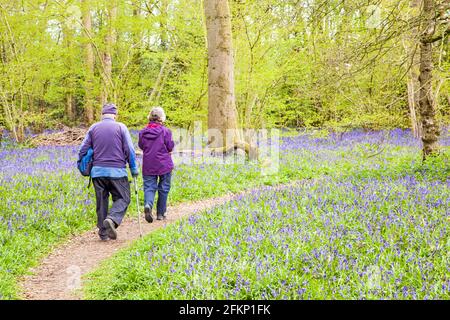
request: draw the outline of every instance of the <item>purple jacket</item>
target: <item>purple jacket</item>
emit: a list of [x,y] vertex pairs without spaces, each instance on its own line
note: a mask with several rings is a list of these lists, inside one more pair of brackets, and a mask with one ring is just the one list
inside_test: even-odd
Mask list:
[[79,153],[80,158],[86,154],[89,148],[93,148],[93,168],[91,174],[92,178],[99,177],[111,177],[115,178],[124,176],[128,176],[125,169],[128,161],[131,172],[138,172],[134,148],[129,131],[125,125],[112,119],[107,118],[91,126],[86,136],[81,145]]
[[143,151],[143,167],[142,172],[144,176],[157,175],[163,175],[172,171],[174,166],[170,152],[172,152],[174,145],[172,138],[172,134],[170,130],[158,122],[150,122],[147,127],[140,131],[138,145]]

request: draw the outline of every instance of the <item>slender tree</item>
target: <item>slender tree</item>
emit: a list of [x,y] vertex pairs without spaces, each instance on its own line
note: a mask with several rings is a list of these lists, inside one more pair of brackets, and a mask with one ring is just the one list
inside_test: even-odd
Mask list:
[[82,18],[83,28],[86,35],[87,35],[85,45],[84,43],[85,58],[84,56],[85,64],[85,108],[84,106],[85,118],[89,124],[94,122],[94,96],[93,92],[94,82],[94,68],[95,66],[94,53],[92,41],[92,25],[90,9],[89,0],[82,0]]
[[168,35],[167,30],[168,10],[168,0],[161,0],[160,5],[160,33],[161,49],[165,52],[168,48]]
[[[418,29],[416,26],[412,26],[410,32],[406,33],[404,41],[405,54],[411,58],[410,62],[407,66],[408,68],[407,91],[408,103],[410,114],[411,126],[414,137],[419,138],[422,136],[421,124],[418,118],[419,98],[419,91],[420,85],[418,81],[419,54],[418,45],[416,39],[418,35]],[[410,4],[411,12],[412,10],[414,16],[417,16],[416,12],[420,11],[421,0],[412,0]]]
[[73,69],[74,61],[72,52],[73,34],[71,27],[68,23],[63,23],[63,32],[64,44],[66,51],[66,66],[67,70],[65,80],[65,84],[66,108],[65,107],[67,119],[72,122],[75,118],[74,93],[75,89]]
[[422,135],[423,149],[423,158],[425,160],[429,156],[437,152],[439,147],[438,138],[440,134],[440,130],[436,118],[436,112],[434,96],[432,88],[433,74],[433,44],[436,40],[435,36],[436,26],[436,4],[434,0],[423,0],[422,13],[422,19],[420,43],[420,68],[419,81],[420,85],[419,100],[421,120],[423,131]]
[[117,15],[117,8],[118,4],[117,0],[113,0],[109,3],[108,14],[108,18],[107,31],[105,39],[105,50],[103,54],[103,86],[102,90],[101,99],[102,104],[106,103],[110,99],[116,100],[115,91],[113,87],[112,70],[113,61],[112,60],[113,50],[116,40],[116,31],[114,25]]
[[[227,132],[232,135],[227,142],[237,143],[240,139],[238,128],[237,112],[235,100],[234,77],[234,64],[233,57],[232,36],[231,15],[228,0],[204,0],[204,11],[206,19],[208,58],[208,127],[210,134],[208,143],[211,148],[219,148],[224,147],[227,141]],[[212,134],[213,130],[221,133],[222,137]]]

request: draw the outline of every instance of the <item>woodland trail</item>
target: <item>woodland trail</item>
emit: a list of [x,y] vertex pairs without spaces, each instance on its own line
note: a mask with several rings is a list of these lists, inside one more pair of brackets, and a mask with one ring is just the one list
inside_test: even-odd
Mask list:
[[[20,284],[22,291],[21,298],[28,300],[82,300],[83,275],[92,271],[104,260],[114,255],[117,251],[130,245],[134,240],[139,239],[139,228],[136,213],[128,211],[126,217],[118,229],[118,239],[104,242],[99,240],[96,228],[73,238],[57,247],[34,268],[30,270],[32,274],[24,276]],[[141,214],[142,233],[145,235],[167,225],[175,222],[182,218],[225,203],[237,196],[251,193],[259,189],[253,189],[234,194],[229,194],[215,198],[179,204],[168,208],[166,220],[156,220],[152,223],[147,223]],[[291,187],[299,182],[269,187],[273,189],[283,189]]]
[[[80,289],[82,285],[81,277],[97,267],[100,262],[112,256],[119,250],[130,245],[133,240],[139,239],[140,235],[136,212],[127,211],[126,217],[118,229],[118,239],[104,242],[99,239],[96,228],[73,238],[55,249],[35,268],[30,271],[34,274],[25,276],[21,284],[23,299],[32,300],[78,300],[83,298]],[[181,204],[168,208],[166,220],[157,220],[154,213],[154,223],[146,223],[142,213],[141,218],[142,230],[144,235],[149,233],[176,221],[183,217],[221,204],[230,200],[233,195],[228,195],[218,198]]]

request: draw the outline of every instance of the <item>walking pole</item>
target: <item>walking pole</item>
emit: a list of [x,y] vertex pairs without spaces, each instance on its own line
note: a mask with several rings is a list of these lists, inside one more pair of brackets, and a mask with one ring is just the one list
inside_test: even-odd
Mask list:
[[136,200],[137,206],[137,215],[139,227],[140,237],[142,237],[143,236],[142,229],[140,221],[140,216],[139,201],[138,194],[137,181],[136,177],[133,177],[135,189]]

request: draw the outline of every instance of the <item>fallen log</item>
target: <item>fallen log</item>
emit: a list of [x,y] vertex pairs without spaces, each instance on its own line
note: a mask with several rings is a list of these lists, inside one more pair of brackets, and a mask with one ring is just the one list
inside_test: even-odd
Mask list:
[[246,142],[237,142],[227,146],[212,148],[207,147],[199,150],[174,150],[173,153],[178,154],[189,153],[187,154],[200,155],[204,154],[213,155],[224,155],[228,156],[233,154],[235,151],[240,150],[244,151],[247,157],[251,160],[258,159],[259,151],[257,147],[250,144]]

